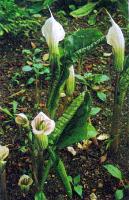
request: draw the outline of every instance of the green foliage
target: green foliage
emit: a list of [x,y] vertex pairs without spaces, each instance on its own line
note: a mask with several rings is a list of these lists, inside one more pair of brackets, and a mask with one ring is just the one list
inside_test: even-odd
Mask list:
[[44,193],[42,192],[37,192],[35,195],[35,200],[47,200]]
[[103,92],[100,91],[98,92],[97,93],[98,98],[102,101],[106,101],[106,94]]
[[54,131],[49,137],[49,143],[51,144],[55,144],[58,140],[63,131],[68,124],[69,122],[73,117],[79,107],[80,107],[84,100],[85,93],[81,93],[78,97],[75,97],[77,98],[73,100],[73,101],[63,114],[58,120],[56,123],[56,126]]
[[118,85],[119,89],[119,93],[118,100],[120,105],[124,105],[122,104],[124,103],[127,92],[129,85],[129,67],[126,69],[125,69],[121,75]]
[[13,33],[15,35],[19,33],[26,33],[30,31],[28,30],[32,30],[35,27],[39,25],[39,24],[36,19],[29,15],[29,11],[26,9],[20,7],[16,4],[14,0],[4,0],[0,1],[0,36],[4,35],[6,33]]
[[92,49],[96,46],[104,39],[103,36],[102,32],[95,28],[88,28],[86,29],[81,29],[72,33],[72,34],[67,37],[64,41],[64,55],[63,60],[65,64],[65,60],[66,61],[73,64],[73,63],[77,62],[80,57],[85,54],[89,52],[88,51]]
[[117,2],[118,8],[122,14],[124,18],[128,21],[128,1],[126,0],[118,0]]
[[106,101],[106,94],[102,91],[95,88],[98,88],[99,86],[100,85],[106,81],[110,80],[108,79],[110,78],[106,75],[100,74],[93,74],[90,72],[88,73],[84,73],[84,75],[83,76],[79,74],[77,74],[75,75],[78,81],[83,84],[87,86],[89,90],[92,90],[96,92],[98,98],[102,101]]
[[92,107],[91,110],[90,115],[93,116],[97,114],[101,111],[101,108],[99,107]]
[[40,12],[45,9],[49,9],[48,8],[49,5],[50,7],[55,0],[40,0],[36,1],[38,0],[34,0],[30,2],[31,4],[29,7],[28,5],[28,9],[31,14],[36,14]]
[[27,64],[23,66],[22,69],[23,72],[28,73],[29,77],[30,76],[27,82],[28,86],[29,85],[33,83],[38,79],[39,79],[40,76],[45,74],[46,75],[45,80],[48,80],[49,79],[50,71],[48,66],[44,66],[43,60],[42,60],[41,56],[42,56],[41,54],[42,50],[38,48],[35,48],[31,50],[25,49],[21,52],[24,54],[24,55],[26,63]]
[[70,199],[72,198],[72,190],[69,179],[68,178],[64,164],[63,164],[62,160],[59,159],[58,165],[56,167],[58,173],[65,187],[67,194]]
[[122,200],[124,196],[124,194],[123,189],[117,189],[115,192],[115,199],[118,200]]
[[62,135],[58,143],[58,147],[61,148],[63,148],[79,142],[83,140],[87,140],[96,136],[97,134],[97,132],[93,125],[89,123],[84,124],[83,126],[77,127],[75,124],[75,128],[74,128],[70,130],[69,130],[68,134],[70,134],[65,136],[64,137],[65,133]]
[[72,183],[74,191],[82,198],[82,196],[83,188],[81,184],[80,186],[80,175],[77,176],[73,178],[70,176],[68,177],[70,182]]
[[108,164],[104,165],[104,168],[114,177],[120,180],[124,179],[123,178],[122,172],[115,166],[111,164]]
[[86,16],[90,13],[92,12],[95,7],[97,3],[94,3],[90,2],[80,8],[71,12],[70,15],[77,18],[80,17]]
[[58,146],[59,148],[63,148],[71,145],[81,141],[85,139],[89,140],[87,139],[94,137],[95,137],[97,133],[95,129],[92,125],[93,124],[88,123],[88,119],[90,115],[91,109],[91,98],[89,94],[87,93],[86,93],[84,101],[80,107],[78,109],[73,117],[69,122],[69,123],[64,130],[60,137],[58,142]]
[[[98,45],[98,43],[97,40],[102,39],[102,35],[103,35],[99,30],[95,29],[82,29],[77,31],[76,31],[65,39],[64,44],[62,48],[63,53],[61,59],[61,65],[59,61],[57,61],[55,62],[56,70],[54,70],[54,73],[57,73],[53,76],[57,78],[53,81],[55,82],[52,81],[52,89],[50,92],[49,100],[47,106],[48,104],[48,110],[51,115],[52,119],[54,115],[59,102],[60,92],[60,91],[69,75],[69,70],[70,65],[78,61],[78,60],[82,54],[86,53],[88,48],[88,50],[94,47],[96,41]],[[57,67],[57,65],[59,69],[57,72]],[[83,51],[80,50],[84,49],[83,50]]]

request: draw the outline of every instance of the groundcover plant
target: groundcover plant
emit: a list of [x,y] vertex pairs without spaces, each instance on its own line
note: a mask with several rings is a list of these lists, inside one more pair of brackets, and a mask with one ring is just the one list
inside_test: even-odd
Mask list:
[[[69,34],[65,30],[63,23],[57,21],[54,13],[48,8],[50,17],[44,20],[44,25],[40,24],[42,37],[40,43],[44,41],[45,55],[42,59],[41,53],[43,49],[36,47],[35,43],[31,42],[32,50],[26,49],[22,51],[25,57],[25,64],[22,65],[22,72],[17,74],[13,78],[14,84],[19,84],[20,80],[16,80],[21,77],[26,80],[25,86],[29,88],[34,88],[34,100],[33,107],[30,111],[19,108],[21,103],[23,103],[27,100],[22,97],[18,103],[15,99],[11,102],[12,108],[0,107],[0,111],[8,117],[3,123],[16,126],[16,130],[21,152],[27,154],[29,161],[29,165],[28,169],[24,168],[17,181],[17,184],[24,198],[30,192],[35,200],[44,200],[49,199],[49,195],[46,191],[46,184],[51,173],[57,176],[65,190],[66,195],[66,199],[77,199],[75,198],[86,199],[83,193],[85,187],[85,183],[81,181],[81,176],[75,173],[73,178],[67,168],[67,164],[61,153],[62,149],[67,149],[73,156],[77,155],[74,146],[78,145],[79,149],[87,148],[89,141],[96,145],[99,150],[103,154],[99,163],[101,164],[107,160],[107,152],[111,153],[115,156],[118,156],[118,151],[121,144],[120,141],[121,133],[120,124],[122,117],[122,110],[125,104],[129,83],[129,60],[126,54],[126,41],[122,30],[107,10],[103,10],[104,15],[111,21],[111,28],[106,27],[106,34],[98,28],[87,28],[83,27]],[[90,54],[94,57],[94,51],[106,43],[112,47],[112,57],[114,70],[111,78],[100,71],[93,74],[89,67],[85,73],[83,70],[83,65]],[[102,134],[98,136],[98,132],[94,124],[95,116],[101,111],[100,107],[94,105],[94,101],[105,102],[107,97],[107,92],[102,88],[109,82],[114,85],[113,98],[113,110],[110,123],[107,134]],[[6,186],[8,183],[8,178],[6,174],[9,170],[8,161],[11,155],[10,144],[6,144],[0,145],[0,200],[6,200],[10,199]],[[121,171],[112,164],[108,163],[100,170],[105,171],[104,168],[114,177],[118,179],[121,183],[120,187],[115,187],[112,197],[118,200],[124,198],[124,193],[129,189],[129,183],[123,176]],[[92,12],[98,3],[91,2],[76,10],[72,4],[68,7],[74,9],[70,14],[74,17],[82,17]],[[44,93],[45,97],[45,104],[42,109],[41,102],[43,89],[42,80],[43,76],[48,78],[48,86]],[[104,150],[99,147],[98,140],[106,140],[104,146]],[[87,197],[92,200],[98,199],[94,191]],[[115,76],[115,82],[111,83],[112,78]],[[12,94],[11,98],[20,94]],[[25,92],[22,88],[20,95]],[[38,9],[42,3],[40,2],[38,7],[34,9]],[[53,1],[48,1],[49,6]],[[57,185],[53,185],[54,191]],[[39,17],[36,12],[35,17]],[[59,198],[53,197],[53,200]],[[93,14],[97,17],[96,13]],[[70,170],[73,170],[71,166]]]

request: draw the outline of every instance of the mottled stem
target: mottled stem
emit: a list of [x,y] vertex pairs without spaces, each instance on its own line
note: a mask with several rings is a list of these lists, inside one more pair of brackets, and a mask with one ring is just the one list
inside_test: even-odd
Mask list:
[[6,171],[4,170],[0,175],[0,200],[8,200],[7,197],[6,183]]

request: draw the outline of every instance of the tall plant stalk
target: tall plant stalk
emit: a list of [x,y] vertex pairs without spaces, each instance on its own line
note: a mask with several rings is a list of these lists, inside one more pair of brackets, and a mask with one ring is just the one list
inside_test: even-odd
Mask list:
[[112,144],[112,148],[113,152],[117,152],[119,146],[120,140],[120,125],[121,113],[122,107],[120,102],[119,101],[119,97],[118,99],[119,93],[119,82],[120,76],[119,72],[116,72],[115,88],[114,94],[114,98],[113,113],[111,127],[111,135],[113,140]]
[[4,169],[4,171],[0,173],[0,200],[8,200],[7,196],[6,183],[6,172]]

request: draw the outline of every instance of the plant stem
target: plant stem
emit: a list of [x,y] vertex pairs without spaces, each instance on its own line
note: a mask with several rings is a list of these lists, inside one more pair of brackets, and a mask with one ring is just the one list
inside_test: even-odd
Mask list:
[[6,174],[5,169],[0,175],[0,200],[7,200],[7,196],[6,183]]
[[111,148],[111,149],[115,154],[118,150],[118,149],[120,141],[120,127],[121,111],[121,105],[119,101],[118,100],[118,94],[119,96],[118,91],[119,93],[118,88],[119,79],[119,75],[118,71],[116,75],[115,86],[114,99],[113,114],[112,118],[111,131],[111,137],[113,138],[113,142]]
[[46,167],[43,171],[42,175],[41,186],[40,185],[41,189],[42,191],[44,189],[44,185],[46,181],[49,174],[50,170],[52,166],[52,161],[53,160],[49,159]]
[[128,108],[127,115],[127,131],[126,129],[127,137],[127,141],[129,138],[129,88],[127,91],[127,107],[128,105],[127,110]]
[[37,75],[36,77],[35,85],[36,89],[36,102],[37,106],[36,106],[38,109],[40,102],[40,96],[39,85],[39,81]]

